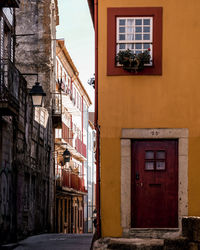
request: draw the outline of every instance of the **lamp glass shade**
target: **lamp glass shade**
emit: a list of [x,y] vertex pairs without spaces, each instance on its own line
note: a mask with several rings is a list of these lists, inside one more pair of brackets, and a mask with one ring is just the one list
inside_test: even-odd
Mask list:
[[70,151],[67,149],[63,152],[63,156],[66,157],[70,157],[71,155]]
[[36,82],[34,86],[32,88],[29,93],[30,96],[32,96],[32,100],[34,108],[35,107],[41,107],[42,105],[43,97],[47,95],[46,94],[43,90],[42,85],[41,87],[39,82]]
[[32,95],[32,100],[34,108],[35,107],[41,107],[42,105],[43,100],[43,96],[39,95]]

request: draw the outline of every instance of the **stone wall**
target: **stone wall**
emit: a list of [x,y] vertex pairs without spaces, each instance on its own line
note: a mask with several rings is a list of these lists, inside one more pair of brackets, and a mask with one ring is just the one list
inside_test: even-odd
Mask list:
[[[53,138],[51,99],[51,94],[55,79],[54,62],[55,51],[53,50],[56,36],[55,30],[56,24],[54,0],[21,0],[19,9],[15,9],[16,18],[15,19],[16,26],[15,49],[15,65],[23,76],[20,76],[19,111],[17,115],[12,117],[6,116],[0,118],[0,243],[15,241],[30,235],[45,232],[52,232],[54,229],[54,193],[55,189],[54,180],[53,149],[54,149]],[[37,75],[33,75],[38,73],[38,79],[47,95],[44,104],[44,108],[33,108],[29,94],[29,90],[33,84],[37,81]]]
[[12,176],[12,170],[13,138],[13,121],[12,117],[6,116],[0,118],[0,242],[8,238],[8,234],[13,235],[14,231],[16,216],[15,218],[13,203],[14,199],[13,195]]
[[[44,109],[37,111],[39,114],[39,121],[42,113],[46,115],[46,128],[34,122],[31,128],[25,128],[31,130],[32,128],[32,139],[29,138],[29,142],[28,143],[31,156],[31,168],[39,168],[44,173],[43,177],[47,180],[40,180],[35,186],[41,185],[41,190],[39,190],[36,196],[43,197],[39,194],[47,188],[49,195],[45,202],[48,208],[48,222],[52,229],[54,212],[54,178],[53,155],[53,138],[52,119],[51,115],[52,113],[51,106],[52,100],[51,93],[53,89],[55,78],[55,49],[56,27],[56,11],[55,13],[56,3],[54,0],[22,0],[19,9],[16,9],[16,48],[15,52],[16,58],[16,64],[18,68],[27,80],[29,89],[34,84],[37,79],[37,76],[29,76],[25,74],[38,74],[38,80],[42,86],[46,94],[44,105]],[[40,227],[38,224],[44,225],[42,217],[46,217],[46,213],[40,215],[39,210],[36,219],[37,223],[36,227]],[[41,183],[47,183],[43,186]]]

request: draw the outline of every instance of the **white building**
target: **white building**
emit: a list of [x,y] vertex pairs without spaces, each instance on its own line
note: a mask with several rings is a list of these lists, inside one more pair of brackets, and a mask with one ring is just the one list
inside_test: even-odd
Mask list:
[[[66,48],[63,40],[57,40],[56,53],[56,67],[57,81],[55,87],[54,110],[54,117],[56,126],[55,131],[55,160],[56,190],[56,200],[57,232],[72,233],[83,233],[83,197],[87,195],[84,166],[87,161],[87,139],[88,109],[91,104],[91,101],[78,76],[78,72]],[[62,157],[64,153],[66,157]]]

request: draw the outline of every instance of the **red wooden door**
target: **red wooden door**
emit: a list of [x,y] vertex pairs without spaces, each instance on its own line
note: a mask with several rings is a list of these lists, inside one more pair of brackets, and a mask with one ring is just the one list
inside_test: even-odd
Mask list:
[[132,142],[132,165],[131,188],[131,223],[133,228],[174,228],[178,227],[178,165],[177,148],[178,142],[175,140],[136,140]]

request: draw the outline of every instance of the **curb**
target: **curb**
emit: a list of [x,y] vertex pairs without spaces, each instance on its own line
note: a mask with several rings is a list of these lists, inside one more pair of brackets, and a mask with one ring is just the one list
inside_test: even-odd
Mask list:
[[19,243],[14,243],[10,244],[2,245],[0,247],[0,250],[6,249],[11,250],[19,246]]

